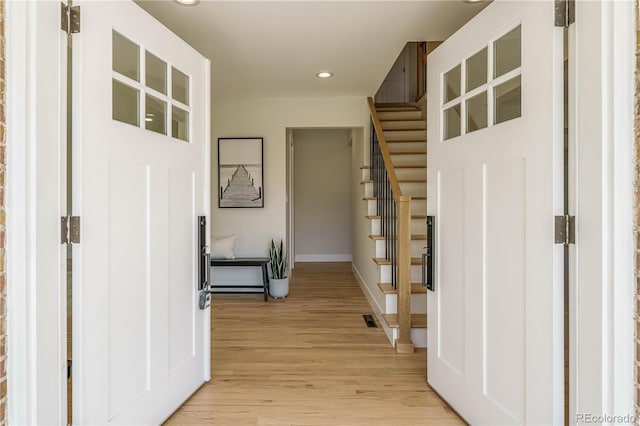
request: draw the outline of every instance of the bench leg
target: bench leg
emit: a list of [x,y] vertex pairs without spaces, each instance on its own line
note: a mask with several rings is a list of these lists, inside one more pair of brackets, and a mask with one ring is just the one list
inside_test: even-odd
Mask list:
[[263,283],[264,291],[264,301],[266,302],[268,299],[268,285],[269,281],[268,277],[267,266],[268,265],[264,264],[262,266]]

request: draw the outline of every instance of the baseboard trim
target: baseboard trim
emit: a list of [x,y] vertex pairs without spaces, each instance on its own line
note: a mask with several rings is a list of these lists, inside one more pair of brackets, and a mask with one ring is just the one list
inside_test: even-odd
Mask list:
[[394,340],[393,335],[393,330],[389,327],[387,325],[382,316],[383,312],[382,308],[378,305],[369,288],[365,283],[363,278],[358,270],[352,262],[352,270],[357,281],[364,295],[372,309],[377,319],[378,324],[382,326],[383,330],[391,345],[393,347]]
[[319,254],[315,255],[295,255],[295,262],[352,262],[353,258],[351,254],[338,254],[332,255]]

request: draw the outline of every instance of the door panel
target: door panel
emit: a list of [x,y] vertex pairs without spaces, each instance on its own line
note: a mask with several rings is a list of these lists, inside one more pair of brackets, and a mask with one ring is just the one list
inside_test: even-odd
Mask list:
[[74,381],[73,422],[85,424],[157,424],[162,422],[208,378],[209,310],[198,310],[197,216],[209,214],[206,177],[208,172],[209,62],[131,1],[81,3],[82,31],[73,38],[74,76],[74,147],[73,181],[74,214],[82,217],[82,243],[74,247]]
[[446,239],[437,238],[437,252],[442,254],[437,259],[442,263],[436,268],[439,273],[437,277],[437,282],[455,283],[442,288],[437,294],[439,319],[437,320],[439,341],[439,357],[443,362],[447,363],[452,370],[462,376],[466,368],[465,363],[465,304],[458,301],[464,301],[465,288],[456,284],[464,282],[465,269],[455,261],[464,255],[464,208],[464,170],[460,168],[449,170],[443,170],[438,173],[438,194],[448,194],[448,196],[442,197],[438,205],[439,209],[437,215],[439,219],[437,226],[441,234],[451,236]]
[[554,27],[554,4],[550,1],[494,2],[428,56],[428,214],[436,216],[436,291],[428,293],[428,381],[470,424],[562,424],[562,273],[562,248],[554,245],[553,217],[562,214],[563,111],[562,98],[562,29]]

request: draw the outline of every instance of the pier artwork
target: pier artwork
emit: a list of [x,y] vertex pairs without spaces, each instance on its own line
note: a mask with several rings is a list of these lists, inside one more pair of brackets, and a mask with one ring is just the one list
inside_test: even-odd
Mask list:
[[[253,169],[259,170],[259,166],[241,165],[225,165],[223,168],[227,170],[227,174],[221,169],[220,203],[220,207],[263,207],[262,192],[262,186],[258,184],[252,174]],[[228,174],[228,170],[232,170],[231,176],[224,179],[223,176]],[[261,180],[260,176],[257,180]]]
[[263,138],[218,138],[218,207],[223,208],[264,208],[264,177]]

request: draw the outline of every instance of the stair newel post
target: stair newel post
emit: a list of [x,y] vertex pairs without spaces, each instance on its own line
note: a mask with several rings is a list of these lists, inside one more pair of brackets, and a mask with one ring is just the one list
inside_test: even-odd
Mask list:
[[398,240],[398,273],[397,296],[398,304],[397,308],[398,314],[398,337],[396,341],[396,353],[414,353],[414,348],[411,338],[411,196],[399,196],[397,200]]

